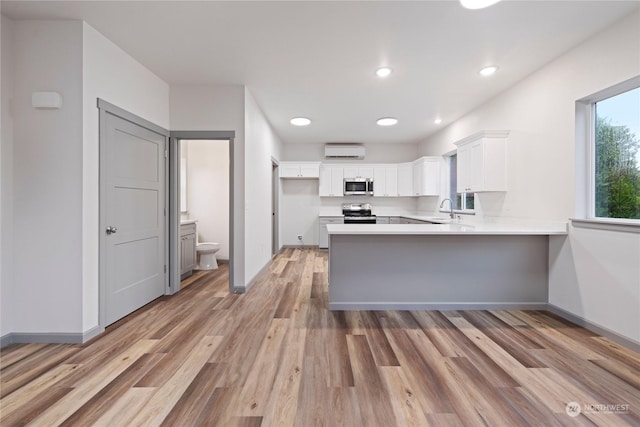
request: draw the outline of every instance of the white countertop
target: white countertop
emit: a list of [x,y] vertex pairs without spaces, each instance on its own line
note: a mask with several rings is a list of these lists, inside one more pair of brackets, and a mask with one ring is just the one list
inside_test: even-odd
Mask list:
[[473,225],[453,224],[334,224],[328,224],[327,228],[329,235],[445,235],[567,235],[566,224],[564,227],[530,226],[507,224],[477,224]]

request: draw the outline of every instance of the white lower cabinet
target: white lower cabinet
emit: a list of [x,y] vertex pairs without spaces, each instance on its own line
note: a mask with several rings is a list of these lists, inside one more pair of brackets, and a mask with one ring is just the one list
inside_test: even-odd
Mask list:
[[376,219],[376,224],[390,224],[390,217],[385,217],[377,216]]
[[328,237],[327,224],[343,224],[344,222],[343,217],[319,217],[319,248],[328,248]]

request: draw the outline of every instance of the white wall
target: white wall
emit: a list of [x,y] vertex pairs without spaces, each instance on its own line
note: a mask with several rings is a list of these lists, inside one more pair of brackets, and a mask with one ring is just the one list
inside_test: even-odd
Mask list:
[[247,282],[254,278],[271,258],[272,240],[272,159],[278,160],[281,156],[281,140],[273,130],[248,88],[245,88],[244,96],[245,104],[245,178],[247,184],[245,190],[245,257],[246,266],[245,273]]
[[[374,144],[369,144],[365,143],[366,154],[364,160],[336,160],[332,159],[329,163],[397,163],[416,160],[419,157],[418,152],[418,144],[404,143]],[[324,156],[324,144],[307,144],[285,143],[283,146],[283,161],[325,161]]]
[[234,183],[233,198],[234,208],[233,229],[234,237],[232,258],[234,265],[233,287],[244,288],[245,284],[245,213],[245,182],[244,178],[245,164],[245,145],[244,86],[231,85],[229,86],[170,86],[170,103],[171,131],[188,130],[235,131],[235,138],[233,146],[233,177]]
[[83,332],[98,325],[98,302],[99,214],[99,115],[96,98],[100,98],[143,118],[166,129],[169,129],[169,85],[162,80],[97,31],[84,22],[82,28],[83,111],[82,118],[84,126],[83,133],[82,156],[83,173],[82,210],[82,230]]
[[12,300],[13,278],[13,160],[13,119],[10,106],[13,101],[13,27],[12,21],[2,15],[0,24],[1,38],[0,58],[1,102],[1,109],[0,128],[1,132],[0,159],[0,312],[0,337],[7,335],[13,330],[13,307]]
[[[280,233],[280,245],[300,245],[296,235],[303,235],[303,240],[305,245],[318,245],[318,217],[321,207],[321,200],[319,196],[319,179],[281,179],[279,181],[281,190],[279,215]],[[337,201],[336,206],[341,202]]]
[[[166,84],[89,26],[80,21],[10,21],[4,17],[3,60],[10,57],[9,63],[3,63],[3,121],[7,121],[7,96],[13,86],[14,136],[13,155],[11,155],[10,126],[3,128],[2,224],[3,269],[2,304],[12,309],[3,311],[3,316],[13,312],[10,322],[3,321],[2,333],[84,333],[98,326],[98,196],[99,142],[97,97],[104,99],[161,126],[169,127],[169,88]],[[63,107],[59,110],[35,110],[30,105],[31,93],[39,90],[55,90],[63,95]],[[11,243],[11,232],[21,238]],[[14,71],[13,85],[9,78],[11,73],[5,70]],[[13,255],[12,266],[7,267]]]
[[197,220],[198,242],[218,242],[221,246],[220,250],[216,255],[217,259],[229,260],[229,141],[201,140],[186,140],[181,143],[186,146],[187,172],[187,190],[188,218]]
[[[14,21],[14,93],[13,104],[14,118],[13,203],[14,213],[13,224],[14,240],[13,293],[10,300],[13,310],[13,332],[65,333],[82,331],[82,180],[83,176],[82,161],[82,23],[78,21]],[[53,90],[63,95],[63,108],[58,110],[37,110],[31,107],[31,93],[39,90]]]
[[[455,149],[453,142],[481,130],[492,129],[507,129],[511,131],[508,143],[508,191],[504,193],[487,193],[476,196],[480,214],[490,219],[503,220],[525,219],[565,221],[575,215],[575,101],[603,89],[640,74],[640,13],[636,12],[568,52],[483,106],[471,112],[421,144],[420,153],[424,155],[439,155]],[[640,342],[640,282],[639,278],[640,238],[638,234],[577,229],[571,228],[568,238],[551,238],[550,303],[608,329]]]
[[233,146],[233,199],[234,207],[233,230],[234,236],[232,257],[234,266],[233,286],[241,290],[246,289],[253,278],[270,259],[271,243],[271,158],[279,159],[281,143],[248,90],[243,86],[229,85],[231,86],[171,86],[171,129],[175,131],[186,130],[236,131],[236,136]]

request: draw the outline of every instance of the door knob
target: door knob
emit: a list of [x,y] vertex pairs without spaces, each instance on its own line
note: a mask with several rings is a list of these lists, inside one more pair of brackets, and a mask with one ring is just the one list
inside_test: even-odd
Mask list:
[[115,227],[109,226],[106,228],[106,232],[109,236],[111,234],[115,234],[117,232],[117,228]]

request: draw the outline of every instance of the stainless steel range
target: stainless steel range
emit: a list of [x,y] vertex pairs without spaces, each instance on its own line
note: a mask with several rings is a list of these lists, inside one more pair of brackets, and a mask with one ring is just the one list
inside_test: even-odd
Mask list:
[[367,203],[357,204],[346,203],[342,205],[342,212],[344,216],[344,224],[376,224],[376,216],[372,214],[372,208],[371,204]]

